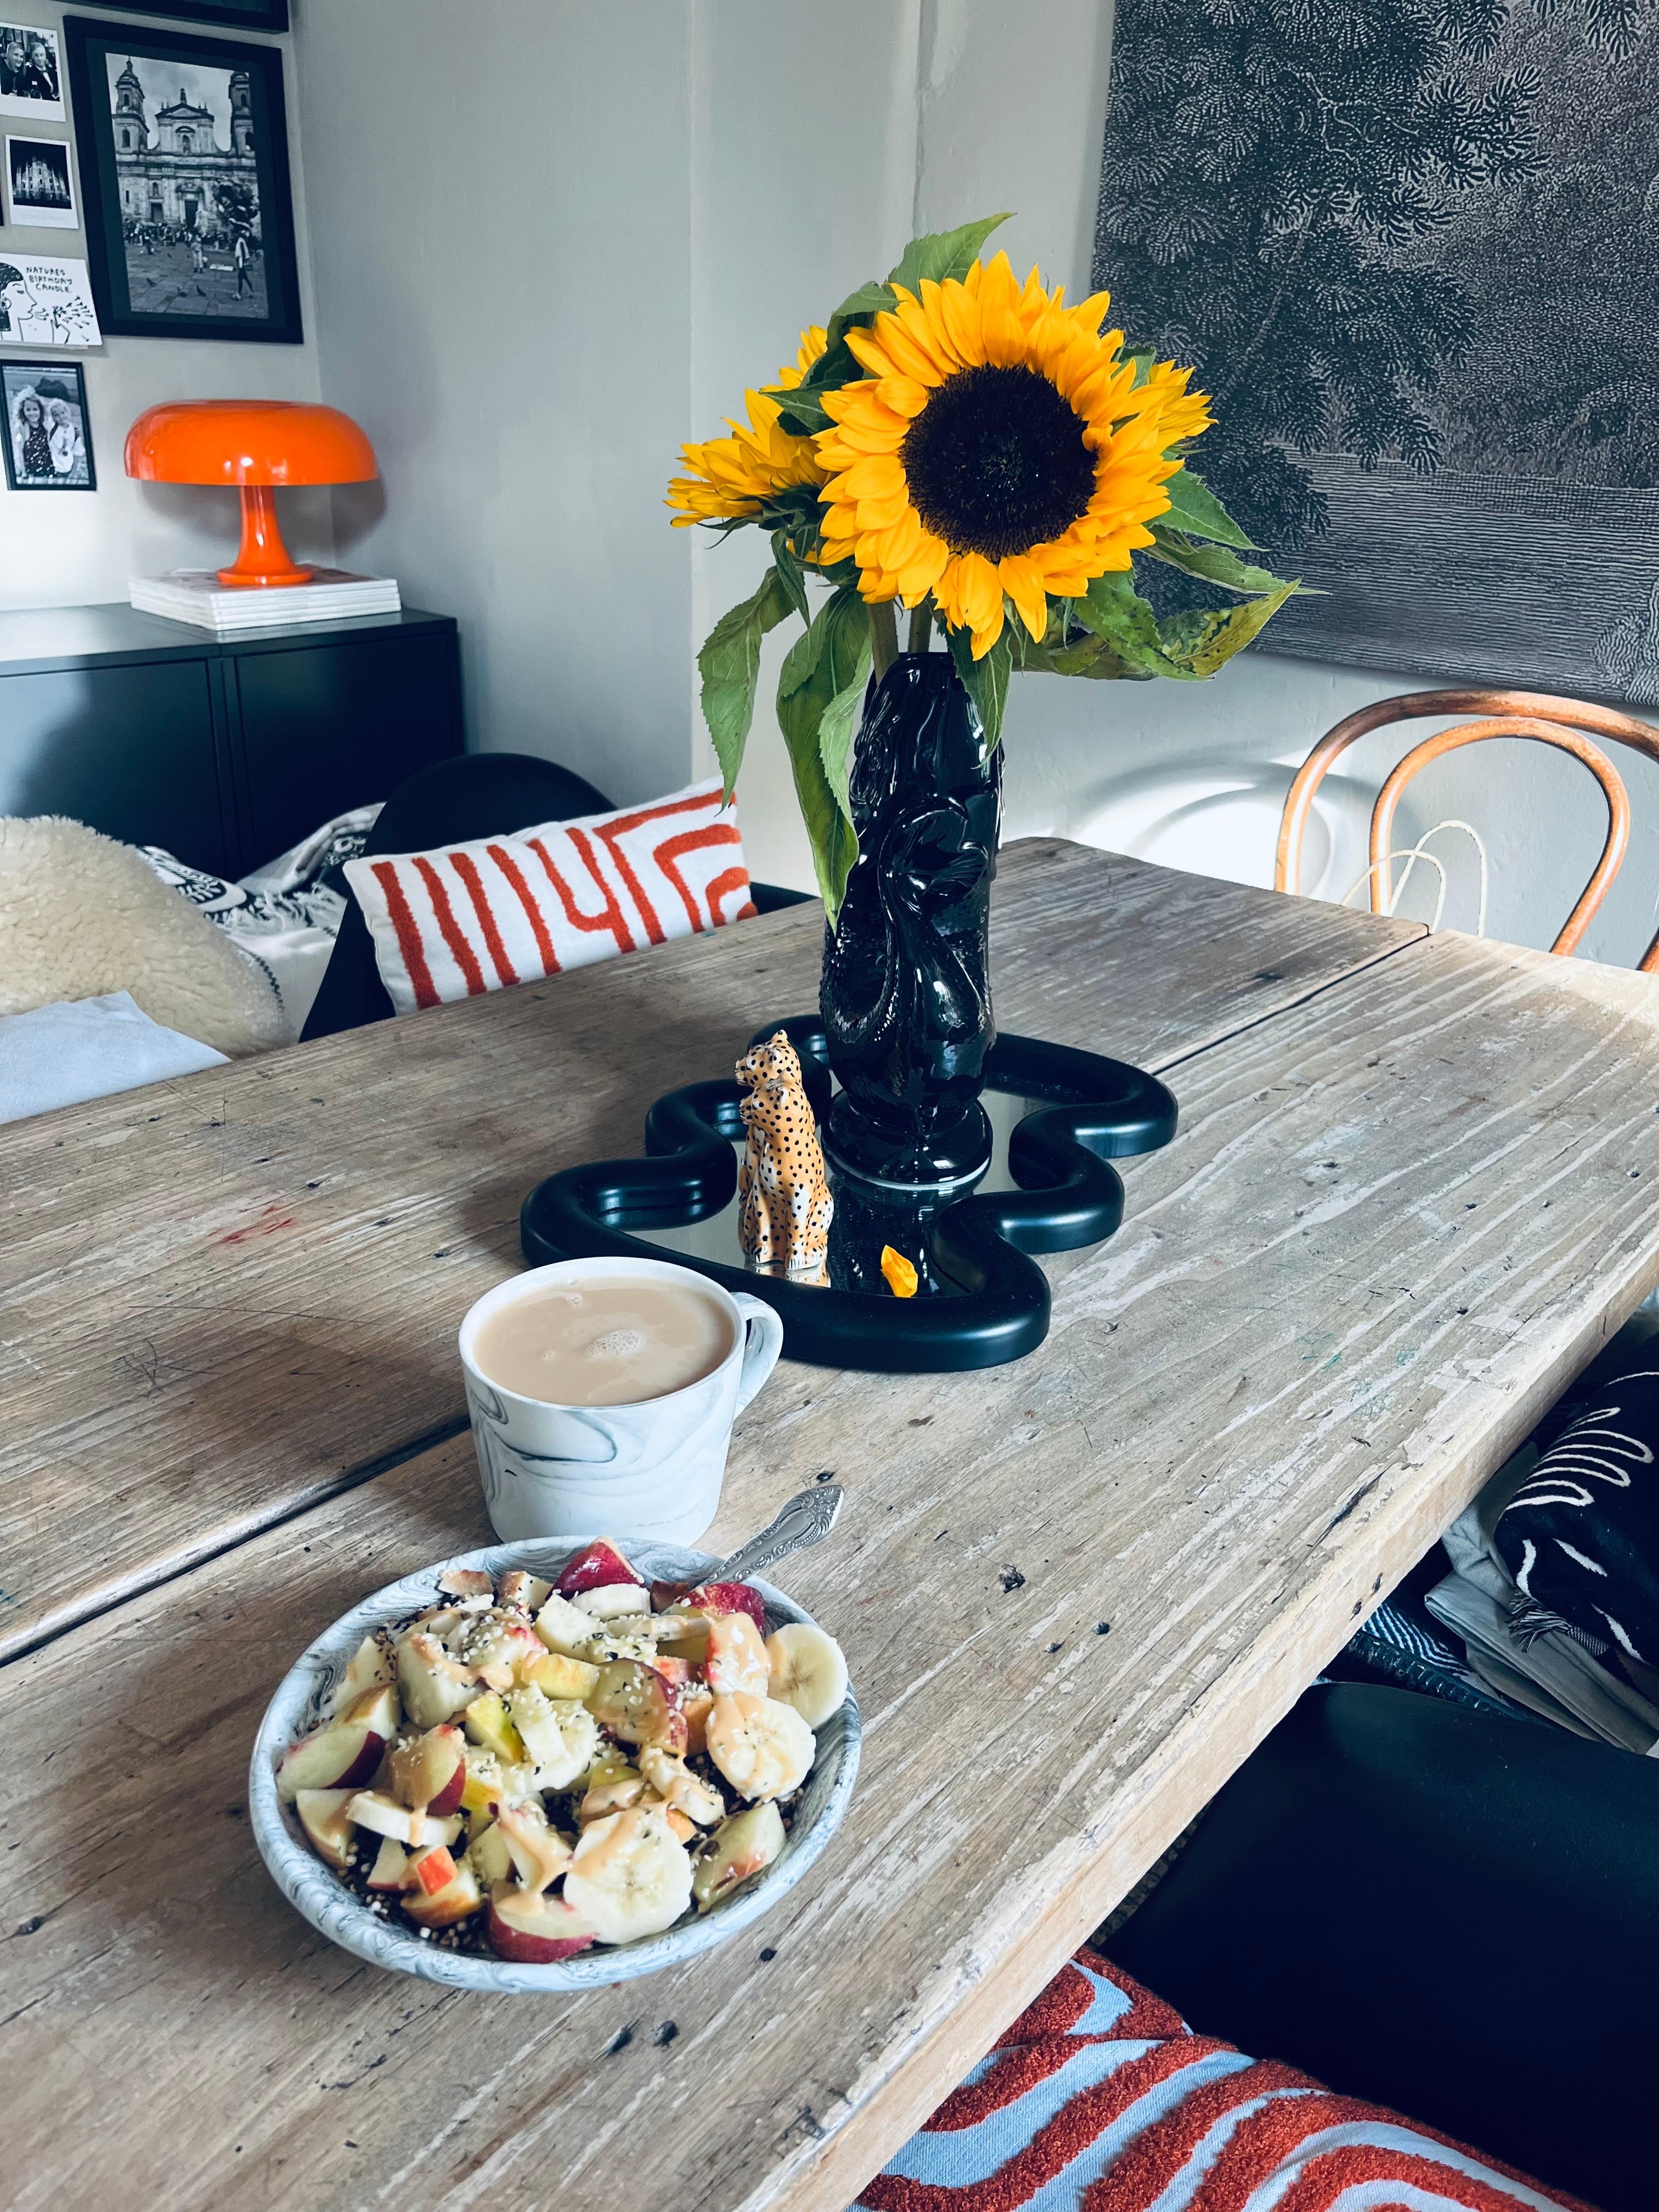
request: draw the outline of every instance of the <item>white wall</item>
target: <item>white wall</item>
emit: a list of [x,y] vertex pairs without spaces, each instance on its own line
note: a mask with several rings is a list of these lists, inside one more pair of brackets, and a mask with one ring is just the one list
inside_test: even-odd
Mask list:
[[[234,556],[237,541],[238,499],[230,490],[138,484],[125,476],[121,459],[126,431],[140,411],[164,399],[231,397],[315,399],[319,388],[295,85],[290,51],[286,81],[306,344],[296,346],[137,337],[111,338],[94,351],[67,355],[84,366],[98,488],[92,493],[11,493],[0,477],[0,610],[125,600],[131,574],[217,563]],[[295,552],[328,556],[333,549],[328,494],[283,494],[283,523]],[[85,258],[82,232],[7,225],[0,241],[26,253]],[[8,19],[60,31],[65,8],[58,0],[29,0]],[[73,120],[40,125],[5,118],[0,129],[59,140],[73,139]],[[0,360],[37,357],[26,347],[0,347]],[[209,27],[174,21],[166,28],[211,35]],[[161,20],[135,10],[131,19],[161,28]]]
[[[751,588],[764,549],[667,529],[661,494],[682,440],[712,434],[849,288],[891,264],[908,235],[1004,207],[1018,212],[1000,236],[1017,262],[1086,289],[1110,52],[1106,0],[496,0],[468,8],[459,47],[454,0],[302,0],[298,56],[311,186],[324,394],[363,420],[382,454],[384,488],[335,496],[343,551],[399,574],[407,596],[461,617],[473,743],[560,757],[621,799],[648,794],[705,769],[692,656],[715,617]],[[1022,678],[1007,714],[1007,834],[1053,830],[1249,880],[1270,881],[1277,806],[1292,763],[1341,713],[1426,681],[1251,654],[1208,685],[1103,685]],[[1488,927],[1523,942],[1548,943],[1599,849],[1601,801],[1571,765],[1508,744],[1437,768],[1426,815],[1468,814],[1488,833],[1498,871]],[[754,872],[807,886],[812,876],[769,700],[787,636],[774,634],[739,799]],[[1307,888],[1338,893],[1364,866],[1358,793],[1386,759],[1386,740],[1370,740],[1334,805]],[[1587,950],[1629,962],[1659,920],[1659,876],[1650,834],[1633,857]],[[1659,771],[1624,759],[1638,823],[1659,820]],[[1472,872],[1457,854],[1449,923],[1473,921]]]

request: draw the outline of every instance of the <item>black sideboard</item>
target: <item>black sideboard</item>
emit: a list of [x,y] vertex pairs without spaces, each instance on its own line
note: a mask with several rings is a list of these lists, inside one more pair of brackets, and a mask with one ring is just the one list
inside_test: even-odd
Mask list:
[[270,860],[336,813],[386,795],[416,769],[464,750],[457,627],[453,618],[414,611],[233,640],[115,605],[0,613],[0,817],[64,813],[127,842],[160,844],[196,866],[233,878]]

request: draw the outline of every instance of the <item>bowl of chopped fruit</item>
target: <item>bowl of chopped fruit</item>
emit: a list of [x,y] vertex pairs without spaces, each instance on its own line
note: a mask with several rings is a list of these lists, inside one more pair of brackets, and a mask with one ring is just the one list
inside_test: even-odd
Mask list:
[[707,1582],[714,1559],[677,1546],[558,1541],[500,1545],[443,1562],[376,1591],[317,1640],[285,1677],[264,1716],[252,1759],[249,1798],[255,1838],[273,1878],[296,1910],[331,1940],[372,1964],[458,1986],[507,1993],[584,1989],[647,1973],[710,1949],[768,1911],[816,1862],[844,1814],[859,1765],[860,1722],[840,1647],[805,1612],[768,1583]]

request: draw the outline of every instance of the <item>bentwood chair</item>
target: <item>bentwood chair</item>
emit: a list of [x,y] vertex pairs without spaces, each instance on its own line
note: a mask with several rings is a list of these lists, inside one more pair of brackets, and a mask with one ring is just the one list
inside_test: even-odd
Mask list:
[[[1612,763],[1586,732],[1626,744],[1659,762],[1659,731],[1620,711],[1551,695],[1506,690],[1444,690],[1391,697],[1362,708],[1336,725],[1316,744],[1297,772],[1285,802],[1277,851],[1274,888],[1291,892],[1298,889],[1304,836],[1319,785],[1340,756],[1363,735],[1395,722],[1467,713],[1479,717],[1425,738],[1405,755],[1382,786],[1370,819],[1368,878],[1373,913],[1389,913],[1404,883],[1394,881],[1394,861],[1414,856],[1395,852],[1390,834],[1401,795],[1412,779],[1431,761],[1470,744],[1498,738],[1521,738],[1547,744],[1576,757],[1596,777],[1608,804],[1608,829],[1601,855],[1582,896],[1550,949],[1563,956],[1575,951],[1617,874],[1628,844],[1630,811],[1625,787]],[[1659,970],[1658,933],[1638,964],[1644,973]]]

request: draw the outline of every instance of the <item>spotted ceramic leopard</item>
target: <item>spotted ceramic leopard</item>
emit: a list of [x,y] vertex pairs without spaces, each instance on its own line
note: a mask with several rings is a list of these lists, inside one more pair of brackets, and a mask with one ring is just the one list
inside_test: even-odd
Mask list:
[[782,1030],[737,1062],[737,1077],[750,1089],[739,1108],[748,1134],[738,1178],[739,1235],[744,1253],[755,1265],[797,1272],[821,1267],[827,1250],[833,1206],[812,1110],[805,1093],[799,1058]]

